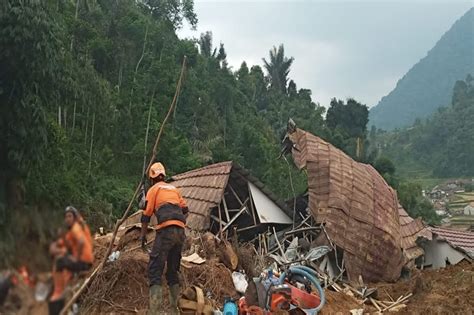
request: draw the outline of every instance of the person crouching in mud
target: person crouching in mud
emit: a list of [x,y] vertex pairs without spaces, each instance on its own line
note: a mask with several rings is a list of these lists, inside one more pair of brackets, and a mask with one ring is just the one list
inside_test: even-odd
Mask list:
[[93,242],[89,228],[76,208],[69,206],[65,210],[65,219],[66,231],[54,242],[50,245],[50,253],[54,258],[54,262],[52,274],[54,286],[54,290],[49,302],[49,311],[50,315],[59,314],[64,306],[64,293],[73,273],[90,270],[94,261],[93,250]]

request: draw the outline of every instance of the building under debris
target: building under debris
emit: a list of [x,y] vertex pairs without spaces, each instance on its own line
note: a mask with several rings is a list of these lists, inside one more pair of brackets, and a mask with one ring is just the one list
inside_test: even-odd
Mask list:
[[[187,228],[196,231],[210,231],[217,235],[225,233],[230,236],[236,233],[240,240],[249,241],[254,239],[258,234],[273,228],[280,230],[292,224],[289,208],[282,202],[256,178],[248,171],[232,161],[228,161],[207,166],[176,175],[171,178],[171,183],[179,188],[188,205],[190,211],[186,222]],[[125,227],[134,225],[140,222],[141,211],[138,211],[127,219],[123,226]],[[151,224],[155,224],[156,219],[153,215]]]

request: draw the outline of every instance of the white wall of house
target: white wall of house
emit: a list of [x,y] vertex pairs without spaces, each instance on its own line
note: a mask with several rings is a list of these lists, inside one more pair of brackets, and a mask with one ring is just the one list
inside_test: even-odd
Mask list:
[[465,207],[464,210],[464,215],[474,215],[474,207],[470,205],[469,205]]
[[434,239],[423,244],[422,246],[425,252],[424,266],[430,266],[435,269],[442,268],[446,267],[447,262],[452,265],[456,264],[466,258],[465,254],[454,248],[444,241],[434,238]]

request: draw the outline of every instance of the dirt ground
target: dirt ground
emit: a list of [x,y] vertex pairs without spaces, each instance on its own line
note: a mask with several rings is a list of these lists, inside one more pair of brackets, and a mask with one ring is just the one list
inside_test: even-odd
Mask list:
[[378,289],[379,299],[390,300],[389,294],[395,300],[401,295],[413,293],[407,304],[407,308],[401,310],[399,313],[404,314],[472,314],[474,311],[474,264],[464,261],[459,264],[442,269],[436,270],[429,269],[421,271],[415,270],[408,280],[400,280],[393,284],[377,284]]
[[[398,314],[472,314],[474,310],[474,264],[464,261],[457,265],[438,270],[414,270],[408,279],[401,279],[395,283],[382,283],[372,284],[368,287],[377,287],[377,300],[397,300],[401,295],[414,294],[406,303],[407,307],[400,310]],[[127,251],[139,245],[135,231],[122,238],[119,244],[122,253],[119,260],[107,264],[103,271],[96,277],[80,300],[80,314],[128,314],[134,313],[145,314],[148,304],[148,288],[147,273],[148,255],[141,250]],[[214,306],[221,307],[225,297],[239,297],[234,288],[230,271],[219,259],[219,248],[205,244],[199,254],[208,259],[201,265],[188,265],[181,270],[181,288],[196,286],[202,287],[206,295],[212,299]],[[0,308],[0,314],[47,314],[47,303],[35,303],[34,292],[23,287],[16,287],[12,291],[5,306]],[[335,314],[350,314],[351,310],[363,309],[364,314],[376,314],[375,308],[341,292],[326,290],[326,304],[320,313],[324,315]],[[251,249],[240,248],[239,253],[240,267],[250,273],[254,273],[255,258]],[[95,253],[98,261],[105,255],[107,239],[96,241]],[[189,248],[202,241],[198,240],[191,243]],[[168,293],[165,285],[164,292],[166,301]],[[165,311],[168,306],[164,305]]]

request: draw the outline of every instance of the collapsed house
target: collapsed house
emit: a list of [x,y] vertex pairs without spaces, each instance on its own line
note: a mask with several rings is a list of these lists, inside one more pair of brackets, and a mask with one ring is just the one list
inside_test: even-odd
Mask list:
[[[228,161],[210,165],[173,176],[170,183],[179,188],[189,207],[189,214],[186,224],[189,229],[196,231],[210,231],[218,236],[226,232],[228,236],[236,233],[240,240],[247,241],[254,239],[256,235],[274,227],[277,231],[292,224],[291,212],[287,206],[276,198],[274,194],[270,191],[256,178],[251,175],[248,171],[232,161]],[[138,211],[127,219],[123,226],[130,226],[140,222],[141,211]],[[156,224],[156,219],[153,215],[151,224]]]
[[[445,267],[446,263],[455,264],[464,259],[471,260],[474,254],[474,233],[457,231],[426,226],[420,218],[414,219],[399,205],[396,191],[389,186],[382,177],[372,166],[355,161],[343,152],[320,138],[295,127],[294,123],[290,121],[285,141],[286,151],[291,151],[296,166],[307,171],[308,181],[307,207],[315,222],[324,226],[327,238],[318,238],[316,245],[326,245],[330,242],[342,253],[345,270],[350,281],[357,280],[359,276],[368,281],[394,281],[398,279],[404,266],[422,265],[436,268]],[[338,266],[337,256],[332,259],[332,266]],[[301,205],[306,204],[300,200]],[[338,268],[341,273],[343,268]]]
[[343,152],[322,139],[300,129],[289,130],[288,136],[293,146],[292,153],[295,164],[298,168],[307,170],[308,176],[309,208],[316,222],[324,224],[329,237],[336,245],[342,249],[345,266],[349,280],[355,280],[361,275],[366,281],[393,281],[398,279],[404,260],[401,244],[402,237],[400,229],[397,194],[372,166],[356,162]]
[[420,246],[417,243],[418,238],[423,237],[428,239],[432,239],[432,234],[428,227],[426,227],[420,218],[412,219],[408,214],[402,206],[398,205],[399,220],[401,236],[402,236],[401,245],[404,255],[404,264],[414,265],[416,259],[423,256],[425,253],[424,249]]
[[467,231],[461,231],[438,227],[429,227],[430,235],[421,235],[417,242],[423,247],[425,255],[416,264],[428,267],[436,268],[445,268],[447,264],[453,265],[458,263],[463,260],[473,261],[474,257],[474,233]]

